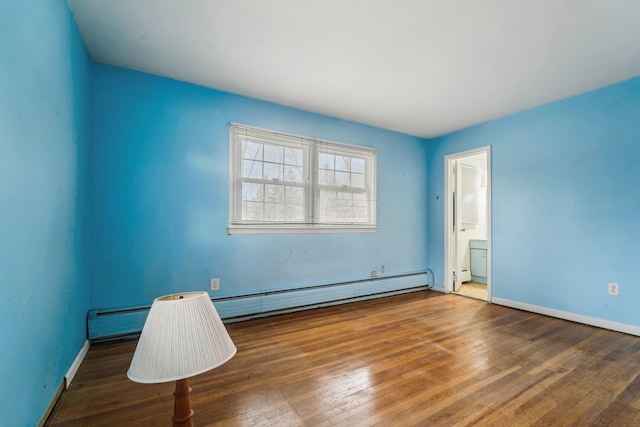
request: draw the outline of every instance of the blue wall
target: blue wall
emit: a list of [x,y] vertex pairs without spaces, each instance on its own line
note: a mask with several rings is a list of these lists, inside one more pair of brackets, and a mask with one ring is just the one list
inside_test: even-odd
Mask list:
[[[640,326],[640,283],[638,279],[637,258],[640,253],[640,167],[640,77],[616,85],[551,104],[430,141],[428,158],[430,206],[429,215],[429,264],[434,271],[437,283],[443,284],[444,209],[443,198],[434,199],[444,191],[444,155],[487,145],[492,145],[493,296],[506,299],[632,325]],[[619,282],[620,297],[607,296],[607,282]]]
[[[90,174],[91,305],[94,309],[149,304],[156,296],[188,290],[208,290],[210,277],[220,277],[222,290],[211,295],[224,296],[307,286],[369,277],[371,271],[385,265],[387,275],[421,271],[427,269],[427,196],[426,145],[424,140],[388,131],[111,66],[92,64],[92,74]],[[378,233],[368,234],[227,235],[229,200],[229,125],[231,121],[313,137],[378,148]]]
[[0,426],[33,426],[39,421],[85,340],[85,321],[88,304],[88,289],[85,279],[85,201],[88,82],[88,58],[65,0],[2,1],[0,11],[0,349]]
[[[0,402],[11,411],[0,411],[0,425],[33,426],[41,417],[85,339],[86,309],[148,304],[158,295],[187,290],[207,290],[211,276],[221,278],[221,291],[211,295],[226,296],[365,278],[384,263],[388,276],[433,268],[437,284],[443,282],[443,191],[445,155],[486,145],[492,145],[493,199],[493,296],[638,326],[640,293],[634,261],[639,251],[640,173],[636,167],[640,146],[640,78],[532,110],[430,141],[128,70],[90,63],[64,0],[28,0],[0,5],[0,273]],[[227,235],[229,174],[228,122],[232,121],[298,134],[378,148],[378,233],[368,234]],[[606,283],[620,282],[620,297],[607,296]]]

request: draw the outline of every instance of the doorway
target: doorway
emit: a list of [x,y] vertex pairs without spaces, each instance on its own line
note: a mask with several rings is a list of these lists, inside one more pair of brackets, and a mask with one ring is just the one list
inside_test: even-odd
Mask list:
[[445,156],[445,282],[444,289],[446,293],[454,292],[491,302],[491,189],[490,146]]

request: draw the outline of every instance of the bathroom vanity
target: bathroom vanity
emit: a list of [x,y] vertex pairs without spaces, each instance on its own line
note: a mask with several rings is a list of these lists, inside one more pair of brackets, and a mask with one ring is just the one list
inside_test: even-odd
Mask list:
[[487,284],[487,240],[473,239],[469,241],[470,253],[470,263],[472,281]]

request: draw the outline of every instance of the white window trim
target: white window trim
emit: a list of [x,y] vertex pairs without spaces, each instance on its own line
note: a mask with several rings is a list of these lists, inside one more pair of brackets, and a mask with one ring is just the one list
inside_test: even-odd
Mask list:
[[[309,233],[374,233],[378,230],[376,213],[377,207],[377,149],[369,147],[353,145],[330,141],[292,134],[231,122],[229,141],[230,146],[229,175],[229,218],[228,231],[229,235],[254,234],[286,234]],[[268,132],[288,137],[301,138],[307,141],[311,141],[313,145],[310,150],[312,159],[309,163],[309,178],[312,182],[304,185],[311,188],[310,192],[304,194],[310,199],[315,199],[311,203],[309,223],[282,223],[274,224],[268,223],[260,224],[250,223],[246,224],[232,223],[235,199],[237,195],[234,186],[238,152],[234,143],[233,132],[234,125],[260,131]],[[366,192],[373,192],[374,200],[369,201],[368,213],[370,218],[369,223],[363,224],[338,224],[314,223],[316,195],[321,186],[317,184],[318,178],[318,149],[323,145],[332,147],[350,152],[368,153]]]
[[264,225],[228,225],[228,233],[231,235],[256,234],[303,234],[307,233],[312,234],[345,234],[368,233],[374,233],[378,230],[377,226],[363,226],[327,225],[327,226],[298,224],[284,225],[276,225],[266,224]]

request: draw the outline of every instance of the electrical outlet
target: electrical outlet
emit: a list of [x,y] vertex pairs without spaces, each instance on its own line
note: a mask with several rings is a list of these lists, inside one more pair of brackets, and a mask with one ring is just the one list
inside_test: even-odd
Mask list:
[[386,273],[385,272],[385,265],[381,265],[380,272],[382,274]]
[[210,283],[210,287],[212,291],[218,291],[220,288],[220,279],[218,278],[211,278]]
[[609,295],[618,296],[619,294],[619,284],[617,283],[608,283],[608,293]]

